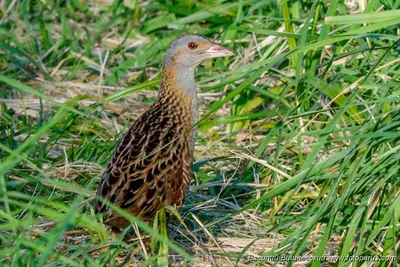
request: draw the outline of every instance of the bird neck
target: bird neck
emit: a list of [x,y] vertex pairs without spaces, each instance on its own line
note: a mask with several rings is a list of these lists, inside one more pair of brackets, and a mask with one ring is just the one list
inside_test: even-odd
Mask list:
[[198,115],[197,94],[193,68],[189,68],[185,66],[181,66],[178,64],[169,65],[164,63],[161,84],[160,93],[159,98],[167,97],[171,97],[173,95],[178,96],[183,94],[186,99],[190,100],[193,117],[193,123],[197,121]]

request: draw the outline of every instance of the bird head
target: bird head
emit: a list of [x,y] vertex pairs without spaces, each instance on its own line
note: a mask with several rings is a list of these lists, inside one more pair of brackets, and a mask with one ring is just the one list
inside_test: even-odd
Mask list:
[[233,56],[234,54],[233,52],[200,35],[194,35],[184,35],[174,40],[171,44],[167,52],[164,62],[167,66],[177,65],[179,66],[183,66],[187,68],[194,68],[204,61],[208,59],[220,57]]

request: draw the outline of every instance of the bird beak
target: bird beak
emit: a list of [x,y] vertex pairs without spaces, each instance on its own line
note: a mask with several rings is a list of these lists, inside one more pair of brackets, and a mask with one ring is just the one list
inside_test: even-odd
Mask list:
[[234,56],[234,53],[231,51],[219,45],[215,44],[212,45],[212,46],[208,48],[205,52],[205,54],[207,57],[208,58],[225,57],[230,56]]

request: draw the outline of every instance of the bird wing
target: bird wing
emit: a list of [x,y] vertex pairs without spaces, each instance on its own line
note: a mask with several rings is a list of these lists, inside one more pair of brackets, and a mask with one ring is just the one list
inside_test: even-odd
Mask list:
[[110,161],[103,174],[101,183],[97,192],[95,207],[96,212],[107,212],[113,220],[112,216],[104,202],[99,201],[99,196],[108,201],[128,211],[134,215],[145,220],[152,220],[156,212],[164,205],[182,205],[189,187],[192,171],[192,132],[189,127],[185,129],[180,119],[157,106],[153,106],[144,113],[138,119],[122,137],[118,143]]

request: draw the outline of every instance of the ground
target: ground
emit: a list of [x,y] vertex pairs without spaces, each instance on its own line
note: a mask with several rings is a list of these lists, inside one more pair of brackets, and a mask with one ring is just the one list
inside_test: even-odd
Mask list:
[[[0,219],[0,254],[4,264],[12,266],[83,266],[158,264],[205,266],[262,266],[275,263],[279,265],[331,265],[396,266],[399,248],[400,191],[399,186],[400,112],[399,31],[400,17],[398,1],[287,1],[102,1],[30,1],[2,0],[0,4]],[[198,123],[193,180],[188,199],[169,225],[167,246],[132,255],[142,244],[132,227],[114,240],[93,209],[93,197],[103,169],[118,139],[131,123],[155,100],[160,80],[162,58],[171,40],[184,33],[198,33],[213,39],[235,52],[236,56],[203,63],[196,72],[201,119]],[[144,237],[150,232],[155,241],[165,236],[130,217]],[[339,264],[336,260],[295,256],[343,256]],[[373,261],[371,256],[379,256],[380,261]]]

